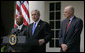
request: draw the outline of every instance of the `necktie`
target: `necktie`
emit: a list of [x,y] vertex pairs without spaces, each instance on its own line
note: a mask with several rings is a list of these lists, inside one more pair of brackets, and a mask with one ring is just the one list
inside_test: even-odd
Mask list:
[[71,20],[68,19],[66,30],[66,32],[67,32],[69,25],[69,21]]
[[36,27],[36,23],[34,23],[32,31],[32,35],[33,35]]

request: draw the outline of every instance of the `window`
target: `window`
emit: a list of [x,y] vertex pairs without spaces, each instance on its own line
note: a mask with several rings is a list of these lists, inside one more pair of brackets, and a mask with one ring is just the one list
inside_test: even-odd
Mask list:
[[60,36],[58,34],[60,29],[60,25],[61,15],[61,3],[59,2],[55,2],[57,3],[49,3],[49,22],[51,27],[52,33],[52,38],[50,42],[50,45],[48,46],[53,47],[59,47],[59,40],[58,36]]

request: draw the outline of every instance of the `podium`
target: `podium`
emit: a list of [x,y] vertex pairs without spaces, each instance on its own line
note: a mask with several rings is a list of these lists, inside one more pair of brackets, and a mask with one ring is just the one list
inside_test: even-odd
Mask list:
[[26,44],[26,41],[27,37],[25,36],[18,36],[11,34],[13,35],[8,36],[4,36],[2,42],[2,44],[7,45],[15,45]]

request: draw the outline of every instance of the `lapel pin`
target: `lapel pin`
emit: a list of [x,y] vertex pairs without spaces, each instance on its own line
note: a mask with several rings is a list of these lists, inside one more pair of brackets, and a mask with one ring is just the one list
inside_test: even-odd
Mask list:
[[40,28],[40,25],[39,26]]

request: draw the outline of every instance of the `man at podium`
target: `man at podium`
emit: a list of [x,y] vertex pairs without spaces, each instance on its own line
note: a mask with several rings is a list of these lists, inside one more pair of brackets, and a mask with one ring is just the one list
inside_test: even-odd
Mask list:
[[[16,28],[13,28],[11,32],[11,34],[13,34],[17,36],[26,36],[27,38],[27,30],[26,32],[27,28],[28,27],[23,24],[23,17],[22,16],[18,16],[20,17],[16,18],[16,24],[17,24]],[[17,42],[16,45],[12,45],[8,47],[10,48],[7,48],[12,52],[24,52],[28,50],[28,48],[26,48],[26,45],[20,44],[17,45]],[[12,40],[14,40],[13,38]]]

